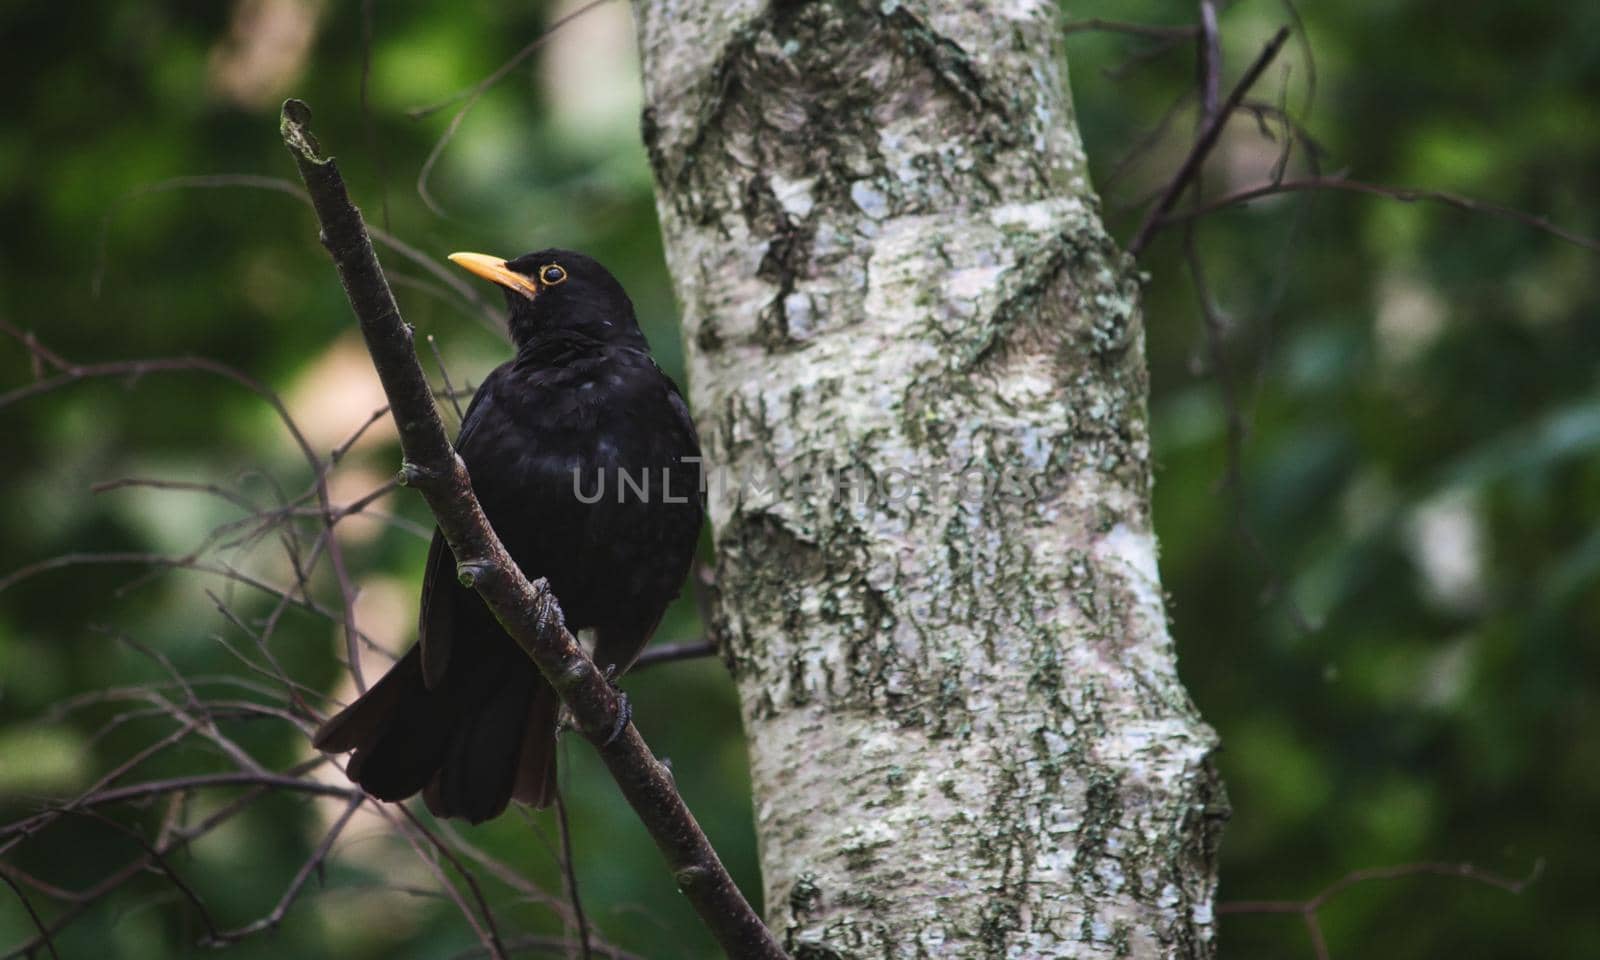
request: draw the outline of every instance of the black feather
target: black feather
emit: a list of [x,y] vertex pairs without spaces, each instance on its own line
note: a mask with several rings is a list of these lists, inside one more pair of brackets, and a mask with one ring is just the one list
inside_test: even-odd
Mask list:
[[[521,257],[506,266],[534,278],[549,264],[561,264],[567,278],[532,299],[508,292],[516,357],[487,376],[468,409],[456,444],[486,515],[515,561],[530,578],[546,577],[571,630],[596,629],[598,663],[623,671],[634,662],[684,580],[702,521],[697,438],[682,395],[651,359],[625,292],[602,266],[583,255],[551,249]],[[435,814],[479,821],[498,815],[512,797],[543,807],[555,797],[558,697],[475,594],[456,580],[454,555],[437,532],[428,553],[416,644],[379,683],[320,730],[314,743],[327,752],[355,751],[347,769],[352,778],[379,799],[400,800],[420,791]],[[622,473],[647,492],[618,496]],[[606,494],[587,504],[599,482]]]

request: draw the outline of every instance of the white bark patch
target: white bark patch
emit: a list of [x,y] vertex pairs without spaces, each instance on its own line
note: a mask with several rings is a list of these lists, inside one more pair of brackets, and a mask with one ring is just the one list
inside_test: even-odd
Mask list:
[[1135,532],[1123,523],[1119,523],[1098,540],[1096,547],[1097,556],[1102,562],[1114,566],[1119,565],[1129,573],[1129,585],[1136,600],[1143,606],[1159,609],[1164,605],[1159,583],[1156,541],[1152,533],[1145,531]]
[[882,220],[889,212],[889,197],[867,181],[857,181],[851,186],[850,195],[857,208],[868,217],[875,220]]
[[811,192],[815,182],[815,178],[788,179],[776,173],[769,176],[773,194],[787,214],[797,219],[804,219],[811,211],[815,202]]

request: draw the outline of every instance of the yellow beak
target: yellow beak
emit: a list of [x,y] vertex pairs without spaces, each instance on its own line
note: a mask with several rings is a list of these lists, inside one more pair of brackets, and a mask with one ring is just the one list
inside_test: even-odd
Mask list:
[[506,288],[517,291],[530,300],[534,299],[539,292],[539,287],[534,279],[510,269],[504,259],[479,253],[457,252],[449,255],[448,259],[469,272]]

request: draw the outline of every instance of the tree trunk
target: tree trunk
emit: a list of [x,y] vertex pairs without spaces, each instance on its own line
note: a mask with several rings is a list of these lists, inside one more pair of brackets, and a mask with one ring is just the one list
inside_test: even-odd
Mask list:
[[1143,335],[1132,266],[1102,231],[1071,109],[1054,2],[648,0],[638,5],[646,81],[645,135],[688,348],[691,393],[706,447],[717,564],[717,630],[743,699],[769,919],[796,957],[1204,957],[1213,954],[1214,855],[1226,803],[1208,758],[1216,743],[1177,679],[1151,533]]

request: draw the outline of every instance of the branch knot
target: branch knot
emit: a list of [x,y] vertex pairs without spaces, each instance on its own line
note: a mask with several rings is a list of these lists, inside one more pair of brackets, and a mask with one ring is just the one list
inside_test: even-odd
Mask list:
[[457,563],[457,578],[461,585],[469,588],[473,587],[481,580],[494,571],[494,565],[488,561],[480,560],[468,560]]
[[401,468],[396,479],[399,485],[409,487],[418,487],[427,485],[429,482],[439,480],[440,474],[435,469],[409,460],[403,460]]

